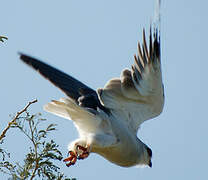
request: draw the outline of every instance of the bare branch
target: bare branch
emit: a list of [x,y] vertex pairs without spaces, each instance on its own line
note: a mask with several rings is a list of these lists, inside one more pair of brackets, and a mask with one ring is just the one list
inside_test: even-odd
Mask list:
[[27,111],[28,107],[32,104],[37,102],[37,98],[36,100],[34,100],[28,103],[24,108],[24,109],[16,113],[16,115],[13,120],[12,120],[9,122],[7,127],[5,128],[0,136],[0,141],[4,138],[7,132],[11,127],[12,125],[16,123],[16,121],[22,113]]

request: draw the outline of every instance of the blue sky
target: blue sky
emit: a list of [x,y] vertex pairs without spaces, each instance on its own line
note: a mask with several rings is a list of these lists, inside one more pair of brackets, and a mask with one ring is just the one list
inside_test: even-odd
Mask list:
[[[61,147],[63,154],[67,154],[67,144],[78,136],[76,130],[70,121],[54,116],[43,111],[42,106],[53,99],[66,96],[38,74],[19,61],[17,52],[20,51],[38,58],[72,75],[93,88],[103,87],[110,78],[119,76],[122,69],[126,67],[130,67],[133,62],[133,56],[137,51],[137,42],[142,39],[142,28],[148,29],[154,13],[154,0],[143,1],[139,0],[116,0],[112,1],[108,0],[102,1],[90,0],[86,1],[64,0],[57,1],[41,0],[31,1],[25,0],[13,1],[1,1],[1,9],[0,13],[1,21],[0,35],[6,35],[10,40],[0,44],[0,56],[2,67],[0,72],[1,90],[0,96],[1,102],[1,131],[10,119],[9,115],[18,111],[29,101],[36,98],[40,101],[31,108],[31,112],[40,112],[52,123],[58,123],[58,129],[55,136],[51,135]],[[78,162],[75,166],[68,168],[61,164],[63,171],[71,177],[75,177],[79,180],[84,179],[140,179],[144,180],[157,179],[171,180],[180,179],[194,180],[207,178],[207,167],[208,155],[207,132],[208,122],[206,114],[208,97],[207,72],[208,61],[207,56],[207,33],[208,29],[207,20],[208,15],[207,10],[208,2],[204,0],[199,1],[189,0],[177,0],[173,1],[162,1],[161,14],[162,22],[161,26],[162,56],[162,66],[166,100],[163,113],[153,120],[144,123],[138,133],[139,137],[153,149],[153,168],[123,168],[115,165],[95,154],[91,154],[88,159]],[[16,160],[21,161],[27,151],[24,137],[15,131],[10,131],[5,144]],[[7,178],[0,174],[0,179]]]

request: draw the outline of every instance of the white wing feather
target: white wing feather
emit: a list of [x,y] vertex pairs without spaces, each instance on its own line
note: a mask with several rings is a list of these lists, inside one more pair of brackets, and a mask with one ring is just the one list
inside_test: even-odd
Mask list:
[[44,110],[48,112],[52,113],[58,116],[68,119],[73,120],[73,121],[78,129],[78,131],[83,131],[91,133],[95,133],[99,130],[100,130],[99,126],[101,122],[101,120],[99,117],[92,113],[88,111],[84,108],[78,105],[74,102],[71,100],[63,98],[62,98],[58,101],[54,100],[44,106]]
[[135,63],[132,67],[132,70],[125,69],[121,74],[120,78],[110,80],[103,89],[98,89],[99,98],[106,107],[111,109],[112,113],[120,120],[125,120],[129,128],[136,133],[141,123],[147,120],[157,116],[162,112],[164,101],[164,94],[163,89],[161,69],[160,56],[160,43],[157,32],[154,33],[154,40],[152,43],[152,34],[150,29],[150,42],[149,53],[148,51],[145,38],[145,34],[143,31],[143,42],[142,51],[139,43],[138,46],[138,56],[134,56],[135,58]]
[[54,100],[44,106],[44,110],[48,112],[52,113],[63,118],[69,119],[73,121],[81,137],[84,138],[88,137],[89,138],[96,142],[96,145],[105,146],[109,146],[115,144],[116,140],[114,133],[112,131],[111,125],[108,119],[109,118],[102,118],[101,115],[106,116],[106,114],[102,112],[102,115],[100,114],[101,113],[97,114],[99,112],[94,111],[95,115],[87,109],[76,104],[73,100],[64,98],[62,98],[58,101]]

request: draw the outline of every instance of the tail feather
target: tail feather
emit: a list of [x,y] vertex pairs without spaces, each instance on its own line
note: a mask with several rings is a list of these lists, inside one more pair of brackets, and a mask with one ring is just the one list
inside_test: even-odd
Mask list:
[[71,119],[67,110],[66,109],[65,107],[64,109],[62,105],[58,105],[52,101],[53,102],[51,102],[47,104],[43,106],[45,107],[43,107],[45,111],[49,112],[58,116],[63,117],[61,118]]
[[99,127],[101,120],[99,117],[92,113],[87,110],[87,109],[80,106],[76,104],[73,100],[69,99],[61,98],[59,101],[53,100],[44,106],[44,110],[51,113],[61,117],[64,118],[72,120],[77,125],[79,129],[90,131],[92,132],[96,131],[97,127]]

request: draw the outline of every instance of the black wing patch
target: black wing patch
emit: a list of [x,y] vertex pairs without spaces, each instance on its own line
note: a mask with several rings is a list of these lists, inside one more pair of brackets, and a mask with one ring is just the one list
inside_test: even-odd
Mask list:
[[81,106],[94,109],[97,110],[97,106],[98,107],[106,112],[109,111],[103,106],[102,106],[100,102],[97,94],[96,91],[90,88],[81,82],[77,80],[71,76],[41,61],[34,58],[21,53],[19,53],[20,55],[20,59],[25,63],[37,71],[44,77],[50,81],[53,84],[60,89],[69,97],[73,99]]

